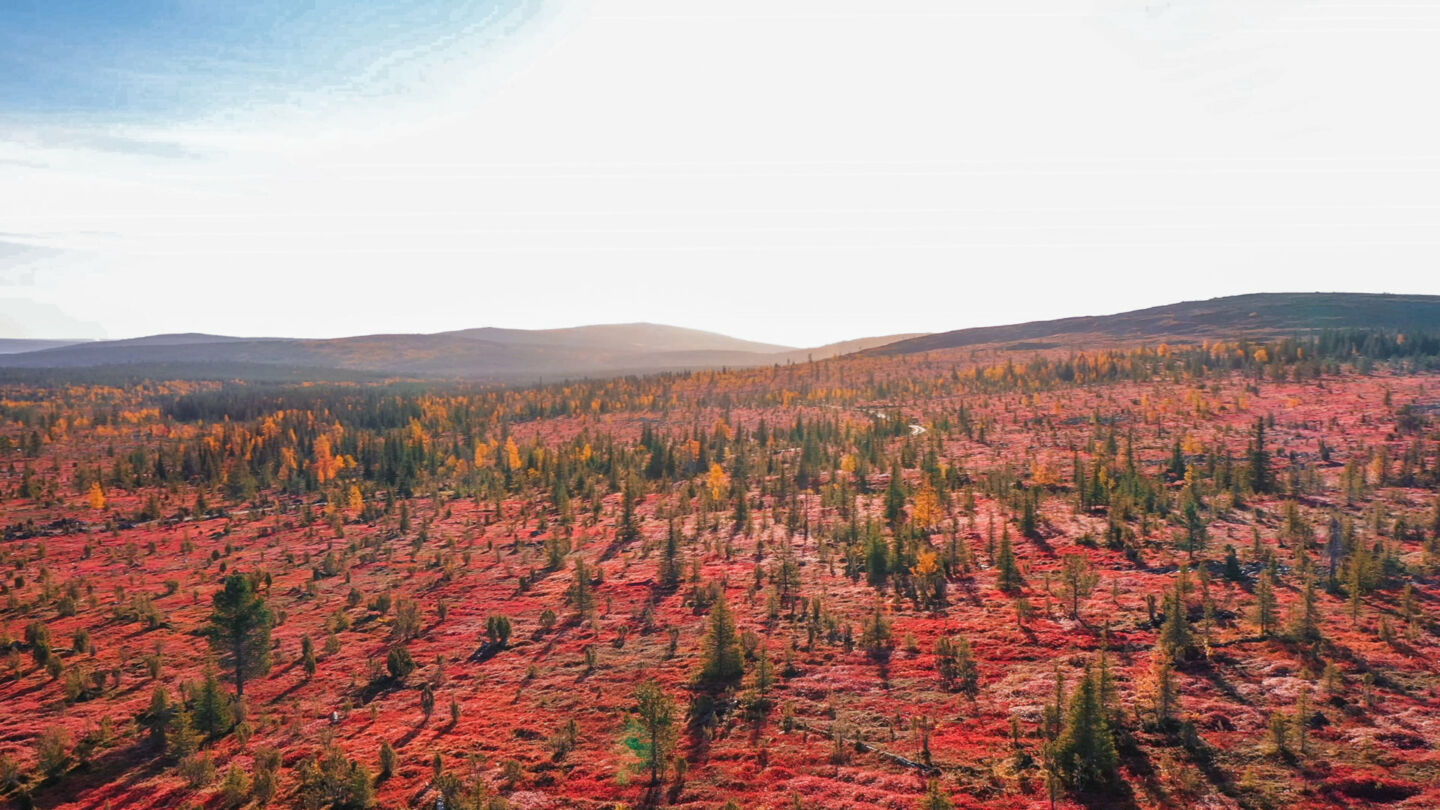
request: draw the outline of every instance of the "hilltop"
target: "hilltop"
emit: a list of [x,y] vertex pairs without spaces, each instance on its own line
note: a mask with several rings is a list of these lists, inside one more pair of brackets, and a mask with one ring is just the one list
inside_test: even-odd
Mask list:
[[1175,339],[1197,341],[1205,339],[1266,338],[1310,333],[1324,329],[1370,328],[1400,331],[1440,327],[1440,296],[1316,292],[1312,293],[1258,293],[1171,304],[1109,315],[1072,317],[999,326],[968,328],[897,341],[870,350],[874,354],[895,355],[981,345],[1025,343],[1014,348],[1051,348],[1057,346]]

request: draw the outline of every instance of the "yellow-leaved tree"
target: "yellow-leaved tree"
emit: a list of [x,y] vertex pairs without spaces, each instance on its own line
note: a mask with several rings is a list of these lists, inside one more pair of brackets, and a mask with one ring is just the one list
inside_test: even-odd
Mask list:
[[933,527],[939,520],[941,516],[941,505],[938,495],[932,486],[927,483],[916,496],[911,519],[918,528],[925,529]]
[[712,500],[719,501],[724,497],[728,484],[728,477],[719,464],[712,462],[707,476],[707,484]]

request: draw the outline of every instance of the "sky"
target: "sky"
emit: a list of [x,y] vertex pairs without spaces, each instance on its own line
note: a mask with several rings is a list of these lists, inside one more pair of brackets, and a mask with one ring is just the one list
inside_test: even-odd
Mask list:
[[682,325],[787,345],[1091,314],[1246,292],[1322,290],[1440,293],[1440,127],[1432,82],[1440,72],[1440,4],[1403,0],[805,0],[392,1],[8,0],[0,8],[0,337],[129,337],[168,331],[306,337],[645,321]]

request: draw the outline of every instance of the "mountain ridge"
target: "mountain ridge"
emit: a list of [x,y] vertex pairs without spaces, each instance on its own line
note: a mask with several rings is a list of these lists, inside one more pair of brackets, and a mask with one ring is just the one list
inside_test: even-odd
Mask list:
[[931,334],[911,333],[862,338],[807,348],[793,348],[738,339],[714,332],[650,323],[598,324],[542,330],[487,327],[423,334],[376,334],[334,338],[250,338],[190,333],[159,335],[113,341],[93,341],[0,355],[0,369],[72,369],[146,366],[183,370],[185,378],[224,378],[228,369],[243,378],[265,368],[290,375],[318,370],[370,378],[378,376],[461,379],[514,384],[527,381],[798,363],[844,355],[889,356],[984,345],[1017,350],[1136,341],[1270,338],[1331,328],[1440,329],[1440,296],[1357,293],[1258,293],[1168,304],[1116,313],[967,328]]
[[423,334],[375,334],[333,338],[252,338],[196,333],[176,333],[44,348],[0,357],[0,367],[15,369],[66,369],[136,366],[169,367],[189,377],[204,373],[207,365],[220,375],[226,368],[249,376],[257,366],[290,369],[326,369],[359,373],[512,382],[528,379],[625,374],[708,368],[752,366],[820,359],[915,336],[911,333],[854,340],[808,348],[796,348],[739,339],[713,332],[651,323],[585,325],[545,330],[531,330],[488,327]]
[[1042,341],[1047,339],[1140,340],[1171,338],[1271,337],[1339,328],[1440,329],[1440,296],[1401,294],[1312,292],[1308,293],[1255,293],[1175,303],[1103,315],[1079,316],[994,326],[976,327],[933,333],[872,348],[866,354],[886,356],[990,344]]

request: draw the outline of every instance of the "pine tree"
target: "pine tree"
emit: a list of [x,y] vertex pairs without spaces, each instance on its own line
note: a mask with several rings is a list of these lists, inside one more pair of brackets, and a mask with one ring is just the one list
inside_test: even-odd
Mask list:
[[1061,590],[1068,605],[1071,619],[1079,620],[1079,602],[1088,597],[1099,583],[1099,574],[1095,572],[1086,556],[1078,554],[1068,554],[1063,559],[1061,575]]
[[728,688],[738,684],[743,674],[743,665],[735,620],[722,590],[711,609],[707,622],[707,630],[701,645],[701,667],[698,679],[701,685],[711,688]]
[[657,577],[659,587],[665,590],[672,590],[679,586],[683,567],[683,562],[680,555],[680,533],[676,520],[671,518],[658,568]]
[[249,576],[233,572],[226,579],[223,588],[214,595],[213,602],[214,607],[207,630],[212,646],[229,659],[232,664],[237,696],[243,698],[245,679],[269,673],[270,665],[270,644],[273,616],[262,595],[256,592]]
[[1182,449],[1181,439],[1177,436],[1172,446],[1171,457],[1168,471],[1171,477],[1175,480],[1183,480],[1186,472],[1186,465]]
[[884,504],[886,521],[893,527],[898,526],[904,515],[906,497],[900,467],[897,462],[892,468],[890,479],[885,495]]
[[313,677],[317,670],[317,660],[313,642],[309,636],[302,636],[301,643],[301,648],[302,666],[306,676],[307,680]]
[[1072,697],[1068,708],[1064,730],[1054,744],[1054,759],[1057,767],[1068,783],[1081,792],[1105,788],[1115,783],[1118,760],[1113,731],[1109,719],[1111,711],[1104,701],[1104,686],[1092,667],[1088,667]]
[[1162,655],[1155,657],[1152,667],[1153,708],[1157,726],[1162,729],[1168,729],[1172,724],[1177,713],[1179,694],[1174,674],[1173,660],[1169,657]]
[[194,708],[192,714],[194,727],[208,737],[218,737],[229,731],[234,722],[234,714],[229,698],[222,689],[213,669],[207,667],[201,686],[194,694]]
[[968,639],[961,637],[953,639],[947,636],[942,636],[937,639],[934,650],[937,672],[943,688],[957,690],[974,701],[979,691],[979,672]]
[[1261,635],[1268,638],[1275,629],[1277,603],[1274,591],[1272,575],[1267,571],[1262,574],[1257,583],[1255,592],[1256,596],[1256,621]]
[[1167,596],[1165,611],[1165,621],[1159,636],[1158,645],[1161,651],[1173,661],[1178,662],[1188,658],[1193,648],[1191,632],[1184,595],[1185,590],[1183,571],[1177,581],[1175,591]]
[[1267,493],[1272,490],[1273,478],[1270,470],[1268,453],[1265,447],[1265,424],[1263,418],[1257,417],[1255,424],[1254,438],[1249,449],[1250,483],[1253,491],[1260,494]]
[[153,689],[150,703],[146,711],[139,716],[138,723],[149,731],[151,741],[159,750],[164,750],[166,743],[166,733],[175,710],[171,703],[168,692],[162,685],[157,684]]
[[1298,641],[1318,641],[1321,637],[1316,590],[1313,576],[1306,574],[1301,600],[1292,619],[1291,633]]
[[1008,531],[1003,532],[995,560],[995,565],[997,572],[997,588],[1007,593],[1012,593],[1020,590],[1024,585],[1024,580],[1020,573],[1014,554]]
[[629,544],[640,539],[641,533],[634,510],[634,497],[628,483],[621,495],[622,509],[620,521],[617,527],[617,541],[621,544]]
[[595,602],[589,569],[583,557],[577,554],[575,560],[573,580],[567,594],[570,602],[575,608],[577,615],[583,618],[590,615],[594,610]]
[[1034,539],[1040,537],[1039,530],[1038,505],[1039,494],[1037,490],[1031,490],[1021,496],[1021,514],[1018,527],[1021,536]]
[[677,736],[675,702],[653,679],[639,685],[634,692],[637,719],[644,738],[634,737],[626,743],[640,756],[645,767],[651,772],[651,784],[659,784],[664,774],[666,761],[674,747]]

